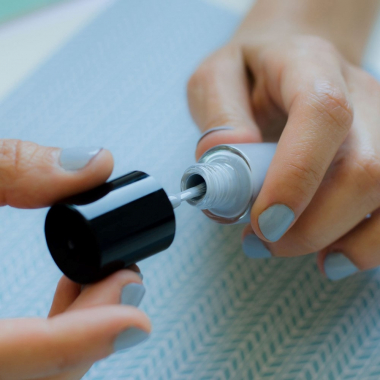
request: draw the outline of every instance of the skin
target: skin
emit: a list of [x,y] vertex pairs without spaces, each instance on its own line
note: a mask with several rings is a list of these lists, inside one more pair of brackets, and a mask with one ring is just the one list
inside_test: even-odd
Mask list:
[[[95,361],[102,359],[113,353],[113,344],[119,333],[131,327],[139,328],[149,333],[151,328],[149,318],[137,308],[120,304],[121,288],[130,283],[141,283],[137,265],[129,269],[120,271],[98,283],[86,286],[82,291],[81,286],[64,277],[59,281],[48,318],[25,318],[0,320],[0,379],[15,380],[43,379],[48,380],[72,380],[81,379]],[[43,147],[33,143],[10,140],[0,140],[0,204],[23,208],[33,208],[46,206],[66,197],[94,187],[104,182],[112,172],[113,160],[110,152],[103,150],[88,163],[81,171],[65,171],[59,165],[60,149]]]
[[[329,252],[343,252],[361,271],[380,265],[380,217],[378,211],[380,204],[380,85],[374,78],[359,67],[365,46],[380,5],[379,0],[366,0],[364,4],[355,0],[288,0],[258,0],[230,42],[205,60],[190,79],[188,85],[188,99],[192,115],[202,132],[217,126],[233,126],[234,130],[212,132],[201,139],[196,151],[196,159],[213,146],[226,143],[258,143],[264,141],[278,141],[278,147],[261,191],[251,211],[251,224],[243,234],[256,234],[274,256],[290,257],[319,252],[320,267]],[[271,242],[261,233],[257,217],[275,203],[286,205],[295,213],[295,219],[286,232],[278,241]]]

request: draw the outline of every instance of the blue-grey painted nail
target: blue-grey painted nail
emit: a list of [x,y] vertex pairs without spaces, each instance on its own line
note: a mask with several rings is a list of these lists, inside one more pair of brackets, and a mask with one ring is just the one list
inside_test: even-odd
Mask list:
[[263,243],[257,236],[253,234],[249,234],[244,238],[243,245],[243,250],[246,256],[247,256],[251,258],[268,258],[272,257],[271,252],[267,249]]
[[139,306],[144,296],[145,292],[145,288],[142,284],[132,283],[131,283],[125,286],[124,286],[121,292],[121,303],[124,305],[129,305],[137,307]]
[[148,339],[149,335],[148,333],[142,330],[135,328],[129,328],[119,334],[114,343],[114,352],[130,348],[139,344]]
[[142,273],[140,272],[136,272],[138,276],[139,276],[142,281],[144,277]]
[[71,148],[63,149],[60,155],[59,162],[61,167],[66,170],[73,171],[81,169],[85,167],[103,148],[93,147],[83,148],[77,147],[79,148]]
[[265,238],[270,241],[274,242],[278,240],[282,237],[289,227],[293,221],[295,217],[294,212],[288,207],[282,204],[277,204],[270,207],[261,213],[258,219],[258,223],[261,231]]
[[344,254],[340,253],[331,253],[326,256],[324,263],[324,268],[327,278],[334,281],[342,279],[351,275],[359,271],[359,270]]
[[207,135],[213,132],[223,130],[233,130],[234,128],[230,126],[218,126],[220,127],[215,127],[208,130],[201,135],[199,139],[197,144]]

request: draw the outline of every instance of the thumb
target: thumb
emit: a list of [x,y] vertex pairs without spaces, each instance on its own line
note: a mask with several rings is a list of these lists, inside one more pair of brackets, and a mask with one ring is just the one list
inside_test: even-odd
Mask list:
[[18,140],[0,140],[0,206],[5,205],[21,208],[34,208],[48,206],[56,201],[92,188],[106,180],[112,172],[113,164],[112,154],[101,148],[74,148],[64,149],[43,147],[31,142],[25,142]]
[[[134,307],[117,305],[68,312],[49,319],[25,319],[5,320],[0,323],[0,379],[16,380],[58,375],[64,372],[77,369],[84,366],[88,366],[120,349],[131,347],[143,341],[149,336],[150,324],[146,315]],[[123,340],[122,348],[119,343],[120,336]]]
[[193,118],[203,133],[197,147],[196,156],[197,160],[207,150],[216,145],[227,143],[231,144],[261,142],[261,133],[253,118],[250,100],[250,84],[241,50],[238,46],[228,45],[215,53],[200,65],[188,82],[188,97],[189,107]]

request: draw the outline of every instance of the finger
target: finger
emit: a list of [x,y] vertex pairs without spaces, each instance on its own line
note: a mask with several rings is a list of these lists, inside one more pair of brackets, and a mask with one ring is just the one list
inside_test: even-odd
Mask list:
[[370,174],[371,170],[368,158],[363,157],[365,150],[358,149],[360,153],[348,154],[335,163],[326,175],[324,180],[308,206],[289,231],[279,240],[275,242],[267,242],[266,246],[274,256],[297,256],[319,251],[323,249],[339,239],[365,219],[366,215],[379,207],[380,199],[378,176]]
[[[138,307],[145,293],[145,288],[141,282],[141,274],[135,270],[139,270],[138,265],[132,265],[133,270],[122,270],[97,283],[83,287],[81,292],[81,286],[75,283],[63,276],[58,285],[52,308],[49,317],[56,315],[65,311],[78,310],[108,305],[119,304],[128,305]],[[89,369],[90,365],[83,365],[73,372],[73,370],[54,377],[49,377],[49,380],[80,379]]]
[[380,212],[376,211],[371,217],[365,220],[353,230],[320,253],[318,258],[320,270],[331,280],[338,280],[349,276],[359,271],[366,270],[380,266]]
[[0,140],[0,205],[8,205],[21,208],[35,208],[50,205],[56,201],[89,189],[105,181],[112,172],[113,160],[110,152],[97,148],[82,148],[64,149],[45,147],[40,146],[34,143],[15,140]]
[[[269,169],[261,191],[252,209],[251,218],[253,230],[262,239],[273,242],[280,239],[306,208],[319,186],[338,149],[346,137],[352,124],[353,116],[349,93],[342,74],[340,62],[331,55],[327,54],[322,56],[317,55],[308,57],[306,61],[301,57],[294,63],[286,62],[281,69],[277,60],[267,65],[265,75],[273,81],[277,80],[276,84],[271,83],[269,87],[273,97],[284,109],[288,114],[288,120],[279,142],[276,152]],[[280,81],[278,71],[281,71]]]
[[64,275],[60,280],[57,286],[52,305],[49,313],[49,317],[52,317],[61,313],[65,311],[76,299],[80,295],[81,291],[81,285],[75,283],[66,277]]
[[[212,133],[204,134],[199,142],[196,153],[197,159],[207,150],[213,146],[225,143],[238,143],[257,142],[261,141],[261,134],[253,118],[250,102],[250,85],[240,48],[236,46],[228,46],[213,54],[200,66],[190,79],[188,85],[188,98],[190,110],[193,118],[203,134],[213,129]],[[230,129],[214,129],[216,127],[230,127]]]
[[19,380],[47,376],[52,376],[68,370],[90,364],[109,355],[116,350],[123,349],[147,339],[150,329],[150,324],[148,319],[142,312],[135,308],[124,306],[105,306],[85,310],[68,312],[46,320],[40,319],[29,319],[3,320],[0,325],[0,371],[2,378]]
[[57,288],[49,315],[49,318],[69,310],[75,310],[104,305],[120,304],[129,305],[138,307],[145,293],[145,288],[142,283],[141,274],[132,270],[122,270],[113,274],[97,283],[85,286],[81,289],[81,285],[75,283],[63,276],[59,282]]
[[135,272],[131,270],[122,270],[113,274],[97,283],[85,286],[80,294],[70,306],[67,310],[72,310],[96,307],[102,305],[123,304],[138,307],[145,293],[145,288],[139,275]]
[[355,106],[355,119],[349,136],[341,146],[325,176],[323,181],[308,206],[289,231],[279,240],[273,243],[268,242],[264,245],[275,256],[296,256],[319,251],[330,245],[345,235],[363,220],[369,214],[378,208],[380,203],[380,164],[376,153],[377,149],[376,145],[380,138],[380,133],[377,128],[379,113],[377,105],[380,99],[380,86],[373,78],[364,73],[357,73],[356,82],[361,86],[351,93]]
[[242,245],[243,251],[248,258],[255,259],[264,259],[271,258],[272,254],[270,250],[267,246],[267,243],[262,241],[257,235],[255,235],[250,225],[247,225],[243,231],[242,238]]

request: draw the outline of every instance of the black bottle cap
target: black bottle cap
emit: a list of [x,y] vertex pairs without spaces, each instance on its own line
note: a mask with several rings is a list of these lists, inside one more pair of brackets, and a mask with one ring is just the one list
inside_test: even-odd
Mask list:
[[55,204],[48,212],[45,223],[45,232],[47,244],[54,261],[64,274],[73,281],[82,284],[92,283],[100,280],[112,273],[144,259],[169,247],[174,239],[175,231],[175,217],[172,205],[165,192],[154,178],[145,173],[135,171],[77,196],[71,198],[63,203]]

